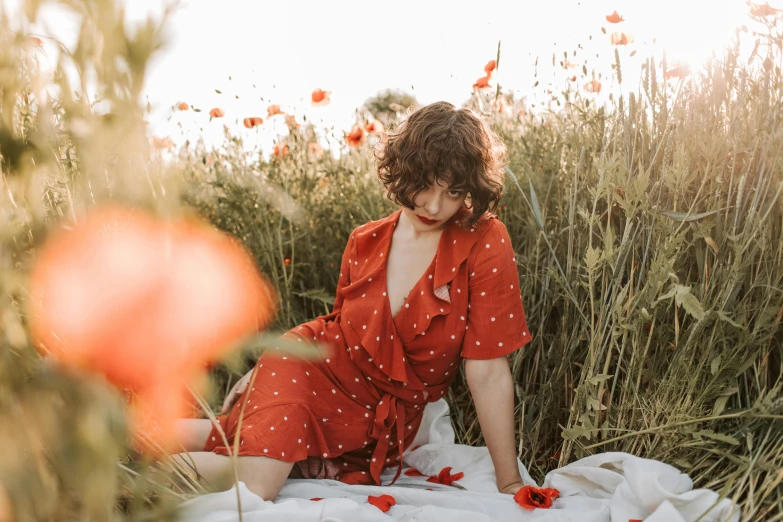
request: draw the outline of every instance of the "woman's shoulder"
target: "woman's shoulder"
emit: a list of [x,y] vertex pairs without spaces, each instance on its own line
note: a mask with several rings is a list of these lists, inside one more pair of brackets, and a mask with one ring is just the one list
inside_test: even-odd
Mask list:
[[381,229],[392,227],[400,210],[398,210],[386,216],[375,220],[371,220],[355,227],[352,234],[364,234],[376,232]]

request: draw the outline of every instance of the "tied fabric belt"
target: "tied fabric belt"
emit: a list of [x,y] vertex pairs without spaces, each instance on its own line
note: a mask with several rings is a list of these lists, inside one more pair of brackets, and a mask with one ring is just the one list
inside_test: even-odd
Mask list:
[[403,464],[402,460],[405,420],[404,403],[396,396],[384,393],[375,410],[375,417],[370,429],[369,436],[378,440],[371,459],[370,470],[371,475],[377,484],[381,483],[380,476],[387,458],[389,448],[394,442],[390,439],[393,428],[396,424],[397,452],[399,459],[399,465],[393,480],[389,485],[394,484],[401,474]]

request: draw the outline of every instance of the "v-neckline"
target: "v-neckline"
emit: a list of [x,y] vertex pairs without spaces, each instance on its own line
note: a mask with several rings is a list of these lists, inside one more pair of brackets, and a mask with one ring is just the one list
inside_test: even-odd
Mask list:
[[[422,275],[413,286],[404,300],[400,309],[396,314],[392,315],[392,309],[389,296],[388,279],[388,264],[389,256],[393,239],[393,234],[397,224],[403,211],[400,209],[396,218],[392,220],[391,231],[389,238],[386,244],[385,253],[386,259],[383,264],[383,282],[386,296],[386,303],[393,322],[399,316],[412,293],[427,275],[435,262],[441,250],[441,247],[445,233],[445,227],[441,232],[434,256]],[[451,223],[446,223],[447,228]]]

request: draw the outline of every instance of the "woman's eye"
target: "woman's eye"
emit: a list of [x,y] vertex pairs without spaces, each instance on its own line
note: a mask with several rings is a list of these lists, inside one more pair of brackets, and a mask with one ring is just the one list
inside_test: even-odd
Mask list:
[[462,191],[460,190],[453,190],[449,191],[452,195],[454,197],[458,197],[462,195]]

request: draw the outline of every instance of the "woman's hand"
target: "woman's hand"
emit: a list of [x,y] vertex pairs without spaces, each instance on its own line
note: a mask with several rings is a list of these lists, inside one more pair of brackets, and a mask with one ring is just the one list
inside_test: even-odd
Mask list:
[[524,485],[522,481],[518,481],[508,485],[502,488],[503,489],[499,488],[499,491],[506,494],[515,495]]
[[240,395],[244,392],[247,387],[253,372],[251,371],[244,375],[233,387],[226,397],[222,406],[221,415],[223,415],[229,412]]

